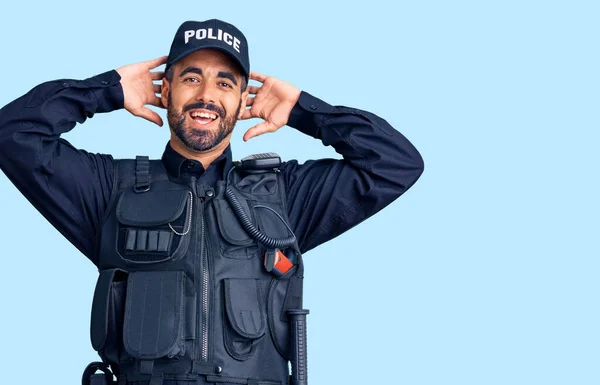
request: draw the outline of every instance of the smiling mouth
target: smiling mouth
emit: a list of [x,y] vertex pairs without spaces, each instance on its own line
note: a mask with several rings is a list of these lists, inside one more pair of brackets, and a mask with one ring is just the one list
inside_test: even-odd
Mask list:
[[219,118],[219,115],[211,111],[202,110],[204,111],[197,110],[194,110],[189,113],[190,118],[200,125],[206,125],[215,121]]

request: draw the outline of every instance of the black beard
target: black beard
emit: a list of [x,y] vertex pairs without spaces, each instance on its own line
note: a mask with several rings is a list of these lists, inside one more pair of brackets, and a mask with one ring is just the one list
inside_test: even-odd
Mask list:
[[[214,105],[201,102],[185,106],[181,113],[175,110],[172,104],[171,92],[169,92],[167,112],[168,122],[170,127],[181,142],[187,147],[193,150],[201,152],[211,150],[223,141],[234,129],[241,106],[241,99],[235,114],[226,117],[225,111]],[[216,132],[194,128],[185,128],[185,121],[186,113],[193,109],[204,109],[212,111],[218,114],[220,118],[219,128]]]

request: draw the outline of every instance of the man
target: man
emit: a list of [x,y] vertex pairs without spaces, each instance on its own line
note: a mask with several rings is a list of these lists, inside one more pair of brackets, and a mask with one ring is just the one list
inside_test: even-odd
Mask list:
[[[41,84],[0,111],[0,167],[32,204],[71,242],[99,268],[100,274],[93,299],[91,339],[103,362],[90,365],[84,374],[84,383],[112,383],[108,364],[120,383],[161,385],[178,383],[261,384],[306,384],[305,319],[307,311],[302,309],[302,253],[332,239],[385,207],[415,183],[424,168],[417,150],[384,120],[366,111],[343,107],[333,107],[281,80],[250,71],[247,40],[238,28],[218,20],[184,22],[176,33],[168,57],[130,65],[82,81],[62,80]],[[75,148],[59,136],[95,114],[124,108],[133,114],[162,126],[162,118],[146,106],[166,107],[171,136],[161,160],[114,160],[110,155],[92,154]],[[252,118],[264,120],[244,133],[244,141],[288,125],[333,147],[344,159],[319,159],[300,164],[295,161],[281,162],[276,154],[262,154],[234,163],[229,143],[236,120]],[[165,72],[151,70],[166,63]],[[260,87],[247,84],[250,79],[260,82]],[[293,368],[291,378],[288,371],[288,360]],[[99,369],[107,374],[92,374]]]

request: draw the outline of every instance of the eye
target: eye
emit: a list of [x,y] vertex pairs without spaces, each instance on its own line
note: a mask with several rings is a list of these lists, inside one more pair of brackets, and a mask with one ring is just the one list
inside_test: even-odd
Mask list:
[[232,88],[234,87],[230,84],[226,82],[220,82],[219,85],[226,88]]
[[194,83],[199,82],[199,79],[198,79],[194,77],[187,77],[189,78],[184,78],[183,82],[190,82]]

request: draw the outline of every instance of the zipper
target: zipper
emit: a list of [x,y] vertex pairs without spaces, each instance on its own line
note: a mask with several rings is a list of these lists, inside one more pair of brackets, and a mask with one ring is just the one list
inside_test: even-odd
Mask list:
[[[197,179],[195,177],[191,177],[191,188],[193,192],[194,197],[196,197],[198,216],[201,218],[203,214],[202,199],[199,195],[198,192],[196,183]],[[201,267],[200,269],[196,267],[196,263],[194,263],[194,287],[195,293],[200,293],[201,287],[199,276],[201,273]],[[198,339],[196,338],[193,342],[193,353],[194,361],[198,361],[199,355]],[[196,313],[196,330],[200,331],[202,326],[200,313],[198,310]],[[195,239],[193,241],[195,252],[198,244],[198,236],[197,225],[198,221],[196,220],[194,235]],[[203,251],[201,249],[201,254]]]
[[208,245],[205,234],[206,234],[205,208],[204,203],[205,203],[204,190],[201,191],[202,197],[198,193],[198,187],[196,183],[196,178],[192,177],[192,187],[195,194],[198,198],[199,203],[197,205],[198,208],[200,231],[196,233],[196,238],[200,234],[201,240],[196,239],[196,244],[200,244],[200,267],[196,270],[195,279],[196,293],[200,293],[201,307],[201,311],[197,312],[196,319],[197,330],[201,331],[199,350],[195,350],[195,360],[208,361],[208,342],[209,327],[208,323],[209,317],[209,274],[207,249]]
[[203,204],[201,226],[202,245],[201,260],[202,284],[202,315],[201,356],[201,360],[205,362],[208,361],[208,330],[209,308],[209,272],[208,265],[207,244],[205,235],[206,231],[204,211],[204,206]]

